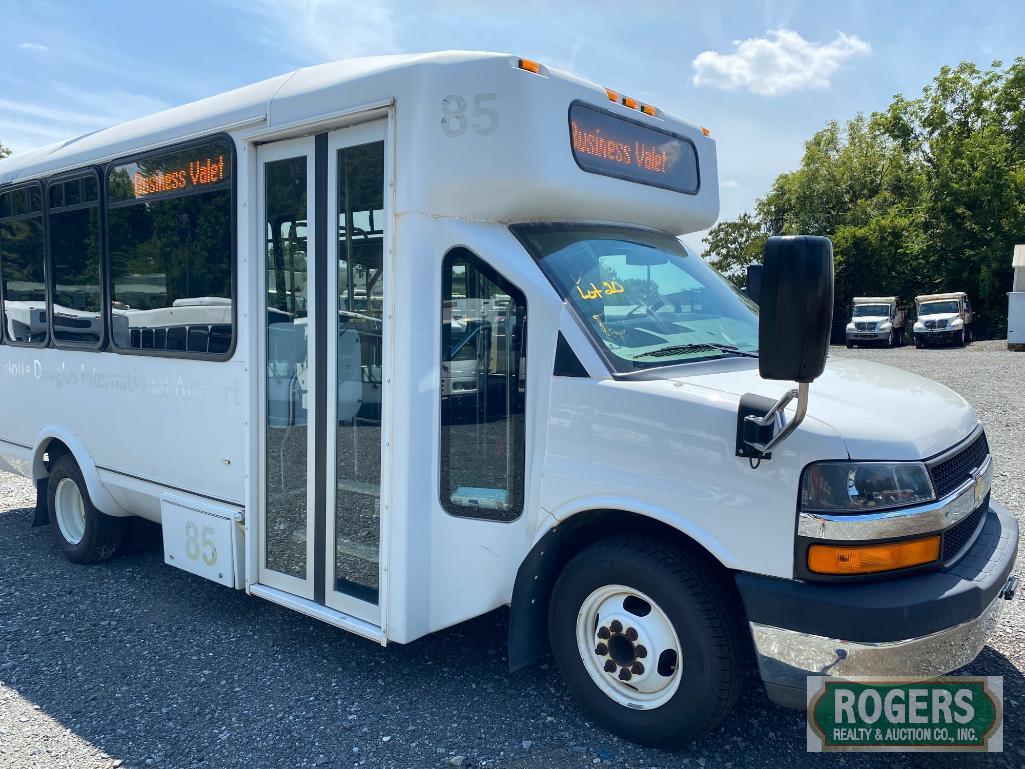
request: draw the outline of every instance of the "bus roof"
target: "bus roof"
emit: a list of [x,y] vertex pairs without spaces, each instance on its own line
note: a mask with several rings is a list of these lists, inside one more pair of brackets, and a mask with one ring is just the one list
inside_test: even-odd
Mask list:
[[[696,124],[662,112],[651,115],[610,100],[605,88],[566,72],[543,68],[541,76],[517,68],[518,57],[499,53],[452,51],[435,53],[357,58],[309,67],[168,110],[0,160],[0,186],[110,161],[216,132],[229,132],[241,146],[250,136],[275,135],[306,125],[331,125],[331,119],[363,109],[395,106],[396,210],[497,221],[584,220],[643,225],[678,234],[710,227],[718,217],[718,189],[715,144]],[[588,172],[574,161],[567,110],[578,100],[618,117],[676,135],[693,145],[698,162],[699,184],[693,195]],[[457,138],[442,133],[442,109],[451,94],[463,100],[470,129]],[[496,131],[486,131],[480,110],[497,109]],[[403,170],[414,164],[416,174]]]

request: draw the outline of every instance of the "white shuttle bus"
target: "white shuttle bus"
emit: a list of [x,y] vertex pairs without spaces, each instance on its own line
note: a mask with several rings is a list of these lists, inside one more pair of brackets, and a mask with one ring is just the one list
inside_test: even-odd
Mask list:
[[407,641],[509,605],[509,662],[514,671],[551,652],[580,703],[598,722],[636,741],[672,746],[711,730],[737,701],[747,660],[754,658],[772,700],[802,707],[807,674],[940,675],[975,658],[1014,586],[1017,520],[989,495],[992,467],[984,431],[967,402],[939,384],[870,362],[825,360],[832,295],[832,246],[822,237],[773,238],[767,249],[760,311],[677,239],[713,225],[718,213],[716,150],[707,130],[621,93],[512,55],[454,52],[354,60],[313,67],[0,161],[0,287],[4,307],[0,370],[0,467],[35,480],[38,518],[70,560],[88,565],[116,556],[132,515],[161,524],[166,563],[383,643]]

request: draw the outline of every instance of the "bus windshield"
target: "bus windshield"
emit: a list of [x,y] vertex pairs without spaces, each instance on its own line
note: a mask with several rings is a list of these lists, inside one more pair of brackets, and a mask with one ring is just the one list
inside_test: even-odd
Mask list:
[[889,305],[883,304],[854,304],[853,317],[885,317],[889,315],[890,310]]
[[757,355],[758,343],[758,308],[699,257],[689,255],[678,239],[665,234],[625,228],[590,225],[520,225],[513,228],[562,297],[573,307],[615,370],[623,373],[648,368],[719,358]]
[[957,300],[948,300],[944,301],[936,301],[924,303],[919,306],[919,315],[955,314],[959,312],[959,304]]

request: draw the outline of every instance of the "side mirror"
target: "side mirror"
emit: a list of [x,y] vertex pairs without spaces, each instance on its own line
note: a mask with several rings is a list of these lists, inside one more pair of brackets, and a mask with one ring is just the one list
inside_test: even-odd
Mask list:
[[785,237],[770,237],[766,243],[761,292],[759,329],[759,369],[761,378],[809,383],[823,373],[828,350],[833,311],[833,263],[832,244],[828,238],[813,236],[789,236]]
[[[797,381],[798,388],[790,390],[778,401],[770,405],[760,396],[746,395],[742,397],[738,416],[737,455],[759,460],[770,458],[770,452],[794,431],[806,415],[810,383],[823,372],[827,358],[833,310],[833,263],[832,246],[829,238],[813,236],[769,237],[766,248],[761,279],[759,333],[759,372],[763,379]],[[784,409],[796,398],[796,412],[789,422],[784,421]]]

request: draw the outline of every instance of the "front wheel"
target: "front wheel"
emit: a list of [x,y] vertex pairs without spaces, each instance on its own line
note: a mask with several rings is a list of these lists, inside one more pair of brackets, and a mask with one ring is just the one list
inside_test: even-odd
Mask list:
[[889,348],[893,348],[895,345],[895,335],[892,329],[889,333],[886,345]]
[[554,588],[549,612],[549,629],[552,651],[566,681],[582,708],[604,726],[630,740],[661,747],[675,747],[710,731],[731,711],[740,694],[744,657],[739,604],[697,554],[647,539],[623,537],[601,541],[582,551],[565,567]]
[[78,564],[92,564],[107,560],[116,554],[124,537],[126,519],[109,516],[96,509],[90,500],[84,479],[72,455],[66,454],[56,460],[50,472],[47,493],[47,501],[49,520],[55,540],[68,559]]

